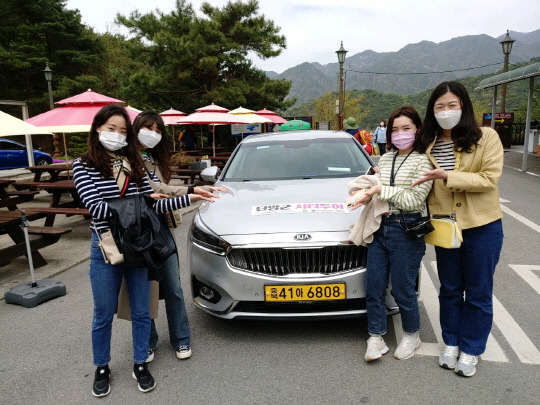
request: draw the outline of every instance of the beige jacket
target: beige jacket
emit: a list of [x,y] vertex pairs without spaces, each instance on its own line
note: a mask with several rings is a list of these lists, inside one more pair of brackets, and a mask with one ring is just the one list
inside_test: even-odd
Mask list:
[[[482,136],[477,145],[472,147],[471,153],[461,153],[461,161],[458,171],[448,171],[448,180],[439,179],[434,181],[433,187],[428,197],[429,208],[432,215],[452,215],[453,195],[455,200],[457,221],[462,230],[485,225],[503,217],[499,202],[499,191],[497,185],[502,173],[503,165],[503,147],[497,132],[490,128],[481,127]],[[436,139],[427,148],[426,153],[436,168],[441,168],[430,153]]]
[[[388,212],[389,208],[388,202],[379,199],[379,194],[376,194],[364,207],[355,224],[351,225],[349,229],[351,233],[348,239],[357,245],[366,246],[373,241],[373,235],[380,227],[382,219],[382,215]],[[378,184],[381,185],[379,174],[374,175],[366,175],[360,176],[348,184],[349,195],[361,189],[366,189]]]

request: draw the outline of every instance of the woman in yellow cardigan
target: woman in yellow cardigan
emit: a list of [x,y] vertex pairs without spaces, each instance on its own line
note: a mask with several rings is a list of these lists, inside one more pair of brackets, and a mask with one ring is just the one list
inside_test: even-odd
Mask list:
[[503,148],[497,133],[492,128],[480,128],[475,120],[471,101],[465,87],[457,82],[444,82],[435,88],[429,99],[420,139],[421,152],[425,151],[437,169],[425,173],[413,186],[432,180],[434,184],[428,199],[431,214],[445,216],[455,215],[458,225],[462,229],[463,241],[458,249],[435,247],[439,279],[441,284],[439,296],[441,329],[445,347],[439,358],[439,365],[444,368],[454,369],[457,374],[468,377],[475,375],[479,356],[484,352],[492,324],[493,314],[492,296],[493,292],[493,277],[503,244],[502,213],[499,202],[499,193],[497,184],[502,173],[503,161]]

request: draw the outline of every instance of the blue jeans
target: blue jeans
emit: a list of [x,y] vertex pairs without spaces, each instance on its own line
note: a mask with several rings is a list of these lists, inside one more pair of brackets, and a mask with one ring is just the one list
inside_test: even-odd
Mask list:
[[95,366],[106,366],[110,361],[110,349],[112,325],[113,319],[117,305],[120,288],[123,275],[125,277],[129,295],[132,321],[132,333],[134,357],[134,363],[143,364],[148,356],[148,342],[150,334],[150,320],[149,305],[150,283],[148,279],[148,272],[146,268],[127,268],[124,263],[113,265],[105,263],[98,242],[97,235],[92,230],[91,247],[90,278],[94,303],[94,310],[92,326],[92,339],[93,359]]
[[471,355],[481,355],[485,350],[487,340],[492,326],[493,314],[492,296],[493,292],[493,277],[502,247],[503,239],[502,221],[498,220],[486,225],[469,229],[463,230],[463,241],[460,249],[447,249],[435,247],[438,272],[441,285],[439,294],[440,312],[440,320],[443,340],[446,345],[459,346],[460,350]]
[[[393,214],[383,217],[379,230],[375,233],[373,242],[368,246],[366,280],[366,299],[368,323],[368,332],[372,335],[383,335],[387,332],[386,298],[386,290],[390,279],[394,298],[399,307],[404,333],[414,333],[420,330],[420,319],[417,296],[415,288],[421,260],[425,252],[425,244],[423,238],[410,237],[406,232],[400,215]],[[421,216],[421,213],[404,214],[406,222],[410,223]]]
[[[165,305],[169,331],[170,344],[175,348],[184,345],[190,345],[190,331],[183,293],[180,281],[178,259],[177,254],[172,254],[164,264],[165,270],[164,278],[160,282],[160,287],[164,293]],[[158,336],[154,320],[151,321],[151,331],[149,345],[149,349],[155,349],[158,341]],[[174,242],[173,236],[166,232],[170,239]],[[164,221],[162,221],[162,226],[166,226]]]

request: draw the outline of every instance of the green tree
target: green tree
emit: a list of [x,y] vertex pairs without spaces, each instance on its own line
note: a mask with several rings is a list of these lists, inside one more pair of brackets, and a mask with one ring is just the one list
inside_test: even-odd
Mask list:
[[118,15],[116,20],[129,29],[135,39],[127,44],[129,55],[145,68],[131,71],[122,83],[122,92],[130,97],[135,105],[157,108],[168,108],[172,106],[187,112],[211,102],[231,108],[241,105],[254,109],[268,108],[281,110],[290,106],[294,101],[285,101],[291,82],[268,79],[264,72],[254,67],[249,57],[250,52],[264,59],[279,55],[285,47],[285,38],[279,34],[279,28],[259,12],[258,2],[253,0],[244,3],[240,1],[230,2],[220,9],[203,2],[201,9],[203,17],[196,16],[191,5],[184,0],[177,0],[175,9],[169,15],[158,11],[142,14],[135,10],[129,17]]
[[0,77],[0,83],[3,98],[22,100],[28,100],[31,116],[49,109],[47,85],[42,71],[47,61],[54,72],[53,80],[54,96],[55,100],[72,94],[72,89],[100,82],[97,76],[99,69],[96,65],[99,59],[100,45],[98,36],[82,24],[79,12],[65,9],[66,0],[35,0],[29,1],[3,0],[0,9],[0,69],[3,73]]

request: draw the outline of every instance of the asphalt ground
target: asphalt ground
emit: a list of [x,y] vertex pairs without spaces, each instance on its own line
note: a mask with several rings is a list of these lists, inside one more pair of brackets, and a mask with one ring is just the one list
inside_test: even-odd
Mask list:
[[[180,244],[181,275],[192,333],[193,355],[189,360],[179,361],[168,343],[164,304],[160,301],[160,317],[156,324],[160,335],[155,361],[149,366],[157,382],[157,388],[149,394],[140,394],[131,375],[132,362],[131,325],[127,321],[115,320],[113,328],[111,395],[98,400],[104,403],[215,404],[267,404],[282,403],[301,404],[400,403],[481,404],[538,403],[537,385],[540,380],[540,365],[534,361],[527,363],[517,353],[524,342],[506,337],[504,322],[494,325],[492,333],[505,357],[500,361],[481,361],[476,376],[467,380],[439,367],[434,355],[418,355],[404,362],[391,358],[397,343],[395,323],[390,320],[387,341],[390,351],[381,361],[368,365],[363,360],[367,335],[365,318],[341,321],[266,322],[256,321],[225,321],[211,317],[196,309],[191,301],[185,244]],[[89,230],[87,221],[58,217],[58,225],[73,227],[74,232],[63,237],[60,242],[41,251],[50,264],[36,271],[37,279],[51,277],[65,283],[68,294],[30,309],[0,302],[0,404],[85,404],[95,400],[91,394],[94,371],[91,352],[92,297],[88,275]],[[540,349],[540,331],[538,320],[538,295],[510,267],[516,265],[533,265],[533,269],[540,270],[540,235],[514,215],[504,213],[505,242],[495,280],[495,295],[533,344]],[[500,187],[505,207],[540,225],[540,180],[536,177],[505,168]],[[0,296],[12,285],[29,279],[27,260],[20,260],[0,269]],[[429,297],[425,293],[421,298],[422,339],[426,347],[437,343],[436,329],[430,319]],[[437,287],[436,274],[430,265],[436,259],[430,246],[423,261],[428,279]],[[177,232],[180,241],[186,241],[188,226],[193,216],[192,212],[186,214],[183,225]]]

